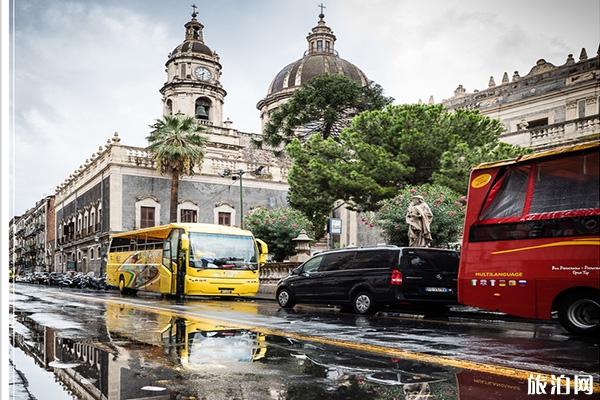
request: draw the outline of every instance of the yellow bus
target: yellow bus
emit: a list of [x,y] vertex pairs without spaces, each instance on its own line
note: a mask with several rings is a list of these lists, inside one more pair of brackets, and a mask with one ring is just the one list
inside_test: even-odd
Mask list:
[[107,270],[107,284],[118,287],[122,294],[130,294],[140,290],[172,295],[225,296],[254,296],[259,290],[259,268],[266,260],[268,250],[265,242],[254,238],[250,231],[228,226],[192,223],[172,223],[166,225],[113,234],[109,248]]

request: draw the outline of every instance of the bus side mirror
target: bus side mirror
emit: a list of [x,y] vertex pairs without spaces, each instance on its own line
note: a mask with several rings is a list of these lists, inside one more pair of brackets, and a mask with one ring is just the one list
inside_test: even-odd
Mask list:
[[268,254],[268,247],[266,243],[260,239],[255,239],[255,240],[259,253],[258,261],[259,265],[263,265],[266,263]]
[[184,233],[181,236],[181,250],[185,252],[187,252],[189,249],[190,243],[188,234]]

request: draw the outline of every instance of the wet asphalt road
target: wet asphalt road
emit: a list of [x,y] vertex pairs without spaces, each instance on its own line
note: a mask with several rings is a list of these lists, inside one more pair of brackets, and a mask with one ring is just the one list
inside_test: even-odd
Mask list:
[[[98,399],[382,399],[531,399],[537,396],[527,396],[527,377],[530,372],[571,376],[589,374],[599,383],[598,339],[570,337],[557,324],[461,319],[428,320],[420,317],[356,316],[325,307],[298,307],[292,312],[281,311],[274,302],[247,300],[187,300],[182,304],[149,295],[122,297],[114,292],[83,291],[18,284],[12,286],[11,361],[13,365],[13,399],[54,399],[69,398]],[[556,398],[599,398],[597,394]]]

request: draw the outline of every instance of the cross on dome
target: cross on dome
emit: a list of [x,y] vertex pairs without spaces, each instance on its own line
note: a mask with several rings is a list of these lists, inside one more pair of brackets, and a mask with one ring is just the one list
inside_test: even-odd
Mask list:
[[319,16],[321,19],[324,18],[324,12],[323,10],[327,7],[322,4],[324,3],[321,3],[321,4],[317,6],[319,7],[321,11]]

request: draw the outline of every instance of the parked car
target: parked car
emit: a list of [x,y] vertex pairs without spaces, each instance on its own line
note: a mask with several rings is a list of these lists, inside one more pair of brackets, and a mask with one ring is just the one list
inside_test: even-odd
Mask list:
[[456,304],[457,298],[457,275],[459,260],[459,252],[441,249],[386,246],[367,248],[351,248],[325,252],[314,256],[292,271],[290,275],[279,282],[275,297],[282,308],[291,308],[298,303],[336,304],[348,308],[359,314],[369,314],[384,306],[411,306],[430,312],[441,313],[447,310],[449,305]]

